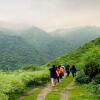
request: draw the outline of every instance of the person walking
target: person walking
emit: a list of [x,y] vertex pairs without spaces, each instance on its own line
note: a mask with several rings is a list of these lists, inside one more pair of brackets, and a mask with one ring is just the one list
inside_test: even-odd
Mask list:
[[73,77],[77,76],[76,75],[76,69],[75,65],[72,65],[72,67],[70,69],[71,72]]
[[49,70],[50,72],[51,84],[53,86],[57,85],[56,84],[57,77],[56,68],[54,64]]
[[58,66],[56,67],[57,79],[57,80],[59,84],[59,80],[60,72],[60,67]]
[[64,65],[67,76],[69,76],[70,72],[70,68],[69,70],[70,66],[71,65],[66,64]]
[[64,65],[63,64],[61,65],[62,71],[62,77],[64,77],[65,69]]
[[58,67],[60,68],[60,73],[59,78],[62,79],[63,78],[64,68],[64,66],[63,68],[60,64]]

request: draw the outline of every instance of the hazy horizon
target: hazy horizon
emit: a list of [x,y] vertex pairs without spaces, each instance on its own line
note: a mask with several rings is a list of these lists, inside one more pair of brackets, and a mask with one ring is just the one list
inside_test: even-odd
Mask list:
[[0,24],[2,24],[8,22],[8,26],[10,22],[11,23],[16,23],[20,24],[20,23],[28,25],[33,25],[38,27],[47,31],[52,31],[58,29],[68,28],[86,26],[100,26],[100,0],[0,0]]

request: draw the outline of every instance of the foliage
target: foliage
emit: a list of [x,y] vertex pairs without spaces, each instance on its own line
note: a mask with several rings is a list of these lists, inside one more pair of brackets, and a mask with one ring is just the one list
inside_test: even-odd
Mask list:
[[[61,32],[63,36],[59,35],[53,36],[42,30],[36,27],[33,26],[29,28],[28,29],[19,31],[19,30],[8,29],[4,28],[0,28],[0,69],[2,69],[6,70],[19,68],[25,65],[32,64],[44,64],[53,59],[56,57],[60,56],[65,53],[73,49],[78,47],[84,43],[85,43],[99,36],[100,36],[99,32],[100,30],[100,29],[93,27],[88,27],[77,29],[73,31],[67,32]],[[75,63],[79,66],[83,66],[84,62],[80,62],[80,59],[83,54],[85,59],[86,59],[84,53],[87,50],[88,53],[88,48],[81,48],[83,49],[78,49],[77,48],[78,52],[73,51],[73,53],[69,53],[69,54],[65,56],[68,56],[67,59],[64,56],[64,60],[60,60],[59,58],[60,63],[64,63],[67,62],[71,64],[71,63]],[[95,43],[98,44],[99,42]],[[89,46],[88,44],[87,47]]]
[[96,84],[100,84],[100,74],[97,74],[93,79],[93,83]]
[[[81,85],[83,84],[79,85],[78,83],[72,91],[70,96],[70,100],[84,100],[84,99],[88,100],[92,99],[90,100],[99,100],[100,96],[96,94],[92,94],[94,93],[89,91],[94,91],[96,90],[98,94],[99,92],[99,88],[100,90],[99,84],[96,83],[91,86],[90,83],[92,80],[87,74],[86,76],[84,72],[84,68],[86,68],[87,69],[89,65],[90,65],[94,64],[98,71],[96,72],[94,69],[93,72],[95,71],[97,75],[97,72],[100,73],[100,37],[96,39],[91,41],[92,42],[87,43],[79,48],[71,51],[70,52],[66,54],[61,57],[56,58],[58,59],[53,60],[49,63],[47,65],[48,67],[54,64],[58,65],[59,64],[66,64],[66,63],[71,65],[74,64],[78,67],[77,68],[83,69],[83,71],[78,72],[77,74],[76,81],[80,83],[89,83],[88,85]],[[97,80],[97,83],[100,79],[98,75],[98,78],[96,75],[97,79],[94,76],[93,80],[94,79],[95,82]]]
[[69,65],[75,64],[77,67],[82,69],[87,63],[88,62],[92,60],[96,61],[99,65],[100,63],[100,44],[99,46],[100,42],[100,38],[98,38],[84,45],[77,49],[73,50],[66,54],[65,54],[61,57],[55,58],[57,59],[53,60],[47,64],[48,67],[54,64],[58,65],[59,64],[67,64],[65,63],[71,64]]
[[[94,94],[88,91],[90,90],[87,89],[87,87],[86,83],[84,86],[84,84],[80,84],[79,86],[79,84],[75,84],[74,87],[74,89],[70,92],[69,96],[69,100],[99,100],[100,99],[100,95],[98,94],[99,95],[95,94]],[[89,88],[91,88],[91,86],[88,87]]]
[[[0,72],[0,95],[3,95],[1,96],[0,96],[0,100],[4,100],[3,98],[7,98],[8,96],[9,100],[15,100],[16,97],[17,99],[16,95],[23,93],[25,91],[26,87],[33,86],[41,85],[46,83],[48,80],[48,72],[44,70],[45,71],[33,71],[35,72],[29,71],[24,71],[18,70],[20,71],[8,72]],[[6,100],[8,99],[4,99]]]
[[95,61],[92,60],[88,62],[85,66],[84,70],[86,75],[87,75],[92,78],[96,76],[99,72],[100,65]]
[[90,82],[91,82],[91,78],[87,75],[86,76],[83,70],[79,72],[78,73],[75,79],[77,80],[75,81],[81,84],[86,84]]
[[96,84],[90,83],[87,87],[90,92],[96,94],[100,95],[100,84]]
[[26,65],[21,68],[23,70],[25,70],[36,71],[44,69],[42,67],[37,65],[31,65],[33,64],[29,65]]
[[36,63],[34,64],[39,64],[40,60],[42,62],[44,62],[42,59],[42,58],[37,50],[28,43],[22,38],[18,36],[12,36],[1,34],[0,35],[0,69],[8,70],[11,69],[15,69],[24,65],[31,64]]

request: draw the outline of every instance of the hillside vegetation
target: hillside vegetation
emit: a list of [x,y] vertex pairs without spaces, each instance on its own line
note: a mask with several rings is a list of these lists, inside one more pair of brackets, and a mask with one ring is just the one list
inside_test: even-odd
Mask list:
[[11,29],[4,28],[0,28],[0,69],[5,69],[5,70],[9,69],[13,69],[20,68],[21,66],[33,64],[40,65],[45,64],[51,60],[56,58],[56,57],[60,56],[65,53],[80,46],[81,45],[91,40],[96,38],[96,37],[100,36],[100,28],[92,27],[85,27],[73,30],[70,29],[70,31],[65,30],[64,32],[62,31],[59,35],[59,31],[56,33],[50,33],[46,32],[43,30],[33,26],[22,30],[16,30],[9,28]]
[[40,64],[40,62],[43,62],[42,58],[38,51],[23,39],[21,37],[17,36],[12,36],[1,34],[0,35],[0,68],[2,69],[6,69],[4,70],[9,69],[14,69],[19,66],[22,66],[26,64],[26,65],[29,64],[35,64],[33,63],[37,64]]
[[[35,65],[35,67],[31,65],[29,67],[27,66],[22,69],[23,70],[12,71],[14,72],[9,71],[3,72],[5,71],[0,71],[0,100],[15,100],[15,98],[16,98],[25,91],[27,87],[41,85],[46,84],[44,83],[48,82],[48,74],[49,74],[48,70],[48,66],[52,67],[50,66],[53,64],[63,64],[67,63],[72,64],[74,63],[75,64],[80,68],[83,68],[86,64],[88,62],[91,60],[92,60],[99,64],[100,66],[100,38],[96,38],[98,39],[93,40],[90,42],[84,45],[77,49],[73,50],[61,57],[60,57],[45,65],[37,68]],[[92,88],[93,86],[93,91],[94,89],[94,85],[92,85],[92,87],[91,86],[91,84],[88,86]],[[98,79],[99,79],[97,75],[97,80],[94,81],[99,82]],[[49,98],[49,95],[53,95],[49,93],[47,98]],[[57,93],[59,92],[60,88],[59,89]],[[57,96],[58,98],[58,95],[54,95]],[[75,90],[71,91],[74,92],[74,91]],[[73,97],[73,95],[70,96]],[[77,91],[79,91],[78,89]]]
[[65,54],[61,57],[59,57],[56,59],[47,64],[47,66],[51,66],[53,64],[58,64],[56,65],[60,64],[64,64],[67,63],[72,65],[73,64],[74,64],[78,67],[82,68],[85,64],[91,60],[93,60],[99,63],[100,65],[100,37],[96,39],[91,41],[92,42],[86,43],[86,44],[82,46],[77,49],[71,51]]
[[34,71],[29,71],[19,70],[21,71],[8,72],[4,72],[0,71],[0,100],[16,100],[18,96],[24,93],[27,88],[27,87],[31,87],[31,88],[35,87],[39,85],[40,87],[40,85],[44,85],[48,80],[48,71],[45,70],[37,71],[32,72]]
[[[92,42],[87,43],[79,48],[71,51],[68,53],[64,55],[63,56],[56,59],[47,64],[48,67],[52,65],[53,64],[59,65],[60,64],[66,64],[66,63],[71,65],[74,64],[75,64],[78,71],[76,76],[75,79],[74,85],[72,90],[71,91],[69,95],[69,100],[99,100],[100,98],[100,37],[96,39],[91,41]],[[47,96],[48,99],[47,100],[49,100],[49,98],[51,98],[59,100],[60,96],[58,97],[59,96],[55,97],[59,94],[56,94],[57,89],[56,91],[51,91]],[[51,93],[54,92],[53,94]],[[66,95],[68,95],[67,93]],[[67,80],[66,81],[67,83]]]

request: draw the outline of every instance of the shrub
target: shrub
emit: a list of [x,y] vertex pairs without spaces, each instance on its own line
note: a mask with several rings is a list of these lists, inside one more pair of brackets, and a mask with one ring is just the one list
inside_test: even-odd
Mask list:
[[90,84],[87,86],[89,91],[92,93],[100,94],[100,84],[97,84],[97,85],[90,83],[92,84]]
[[8,100],[8,96],[0,92],[0,100]]
[[86,76],[83,70],[79,72],[76,77],[76,82],[80,83],[81,84],[86,84],[90,82],[91,82],[91,78],[87,75]]
[[100,74],[96,75],[94,79],[93,78],[93,83],[98,84],[100,84]]
[[91,61],[88,62],[85,66],[84,70],[85,74],[92,78],[96,76],[99,72],[100,65],[96,62],[91,60]]
[[20,71],[15,71],[11,72],[7,73],[9,72],[0,72],[0,100],[5,100],[9,99],[10,100],[16,100],[14,99],[18,97],[17,96],[23,93],[27,87],[32,86],[36,86],[42,84],[44,84],[45,81],[45,84],[48,80],[48,72],[47,70],[35,71],[30,71],[18,70]]

